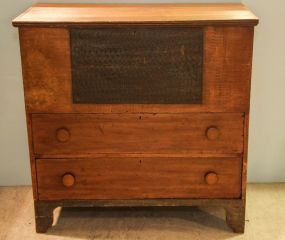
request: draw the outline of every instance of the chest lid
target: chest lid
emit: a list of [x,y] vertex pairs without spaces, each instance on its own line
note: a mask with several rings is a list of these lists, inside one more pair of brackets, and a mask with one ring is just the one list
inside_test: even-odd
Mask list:
[[202,25],[225,24],[236,25],[234,24],[251,25],[256,25],[258,22],[258,18],[242,4],[36,4],[14,19],[13,26],[34,25],[54,25],[59,26],[95,24],[122,23],[185,23],[192,25]]

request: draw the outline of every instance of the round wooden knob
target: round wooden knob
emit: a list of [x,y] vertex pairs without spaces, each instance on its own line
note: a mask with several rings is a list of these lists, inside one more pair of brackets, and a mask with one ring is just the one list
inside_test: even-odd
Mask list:
[[72,187],[75,183],[75,178],[72,174],[68,173],[64,174],[62,178],[62,182],[65,187]]
[[56,133],[56,137],[59,142],[65,142],[69,141],[70,137],[70,133],[68,129],[64,128],[60,128],[58,129],[57,129]]
[[207,127],[206,134],[207,139],[211,140],[215,140],[219,138],[220,132],[218,128],[213,126],[208,128]]
[[218,177],[217,173],[213,172],[210,172],[206,174],[205,177],[205,182],[209,185],[213,185],[217,183],[218,181]]

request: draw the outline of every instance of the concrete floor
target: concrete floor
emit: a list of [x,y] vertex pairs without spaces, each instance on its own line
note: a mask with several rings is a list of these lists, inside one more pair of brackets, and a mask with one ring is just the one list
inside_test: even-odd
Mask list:
[[114,239],[135,240],[139,239],[156,240],[175,240],[222,239],[241,240],[239,239],[258,240],[268,239],[277,240],[285,240],[285,183],[283,184],[252,184],[248,185],[247,200],[246,223],[245,234],[235,234],[226,226],[223,209],[210,208],[168,209],[151,208],[149,209],[77,209],[63,209],[60,214],[60,209],[56,209],[55,215],[60,215],[59,219],[56,218],[56,225],[49,230],[46,234],[36,234],[34,224],[34,214],[32,196],[32,192],[30,187],[0,187],[0,240],[45,240],[54,239],[58,240],[69,239]]

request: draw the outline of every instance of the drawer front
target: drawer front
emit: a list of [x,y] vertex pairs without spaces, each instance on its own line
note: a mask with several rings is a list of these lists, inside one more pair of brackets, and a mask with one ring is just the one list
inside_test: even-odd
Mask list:
[[38,159],[36,163],[37,173],[39,200],[76,199],[137,199],[170,198],[239,198],[241,193],[241,168],[242,162],[240,158],[96,158],[92,159]]
[[159,153],[182,153],[189,154],[193,153],[197,154],[210,153],[231,153],[235,154],[243,152],[243,114],[208,114],[203,114],[37,114],[32,116],[32,123],[33,141],[35,154],[65,154],[69,155],[100,153],[142,153],[146,154]]

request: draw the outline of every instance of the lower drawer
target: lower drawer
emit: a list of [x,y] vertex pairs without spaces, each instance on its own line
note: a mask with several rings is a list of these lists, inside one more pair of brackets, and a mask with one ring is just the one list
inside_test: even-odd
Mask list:
[[39,200],[78,199],[143,199],[166,198],[239,198],[241,193],[241,170],[242,162],[240,158],[97,158],[93,159],[37,159],[36,163],[37,173]]

